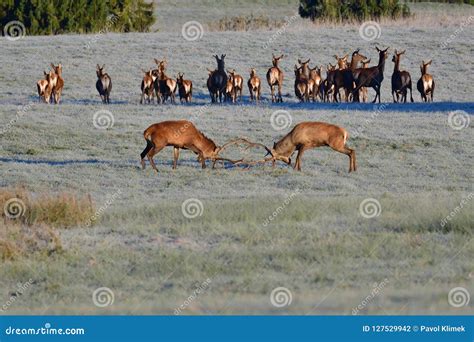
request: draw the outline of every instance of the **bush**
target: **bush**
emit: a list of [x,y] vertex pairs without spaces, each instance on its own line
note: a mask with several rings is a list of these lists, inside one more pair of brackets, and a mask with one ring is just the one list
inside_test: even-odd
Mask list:
[[0,1],[0,27],[4,27],[8,23],[12,21],[21,21],[26,29],[26,34],[33,35],[47,35],[73,32],[78,33],[88,33],[109,31],[120,32],[127,32],[136,31],[143,32],[148,31],[155,21],[153,2],[147,3],[143,0],[112,0],[108,1],[96,0],[43,0],[39,1],[27,0]]
[[406,17],[410,15],[410,11],[408,6],[404,4],[399,4],[398,0],[300,0],[299,11],[300,16],[304,18],[309,18],[313,21],[318,19],[338,22],[349,21],[362,21],[371,19],[378,20],[383,17],[388,17],[394,19],[402,17]]

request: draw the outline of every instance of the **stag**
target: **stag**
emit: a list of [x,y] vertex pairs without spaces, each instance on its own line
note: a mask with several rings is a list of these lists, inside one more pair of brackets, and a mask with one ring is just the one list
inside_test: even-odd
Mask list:
[[222,104],[222,98],[225,93],[228,77],[225,71],[225,62],[224,60],[226,56],[225,54],[222,54],[220,59],[217,55],[214,56],[216,60],[218,69],[212,73],[210,77],[211,77],[211,98],[212,102],[217,102],[217,98]]
[[257,76],[256,71],[253,67],[251,70],[250,68],[250,77],[247,84],[249,89],[251,102],[255,100],[258,105],[258,101],[259,103],[261,92],[261,82],[259,77]]
[[52,82],[53,86],[52,88],[52,92],[55,104],[59,104],[61,99],[62,92],[64,85],[64,81],[62,77],[62,64],[60,63],[56,66],[52,63],[51,62],[51,66],[54,72],[55,76],[54,78],[57,80],[53,81]]
[[110,93],[112,88],[112,84],[110,76],[106,73],[105,74],[103,70],[105,66],[103,64],[101,68],[97,63],[96,72],[98,79],[96,83],[96,87],[97,91],[98,91],[103,103],[108,104],[110,104]]
[[[269,69],[266,75],[267,81],[270,87],[271,91],[272,102],[283,102],[282,99],[281,89],[282,87],[284,75],[282,71],[279,66],[279,62],[283,56],[275,57],[272,53],[272,62],[273,66]],[[276,85],[278,88],[278,98],[274,94],[274,88]]]
[[412,83],[410,74],[406,71],[400,71],[400,66],[399,68],[401,56],[405,53],[405,50],[398,53],[396,49],[392,60],[394,64],[394,70],[392,76],[391,82],[392,86],[392,95],[394,103],[399,102],[399,97],[401,94],[401,101],[406,104],[407,93],[407,89],[411,90],[410,91],[410,99],[413,103],[412,90]]
[[356,79],[356,86],[353,91],[352,94],[356,102],[359,102],[359,90],[363,87],[371,87],[376,91],[376,95],[372,103],[376,102],[378,97],[379,103],[381,102],[380,96],[380,92],[381,86],[384,76],[383,76],[385,65],[385,61],[388,55],[388,47],[384,50],[382,50],[377,47],[376,48],[379,54],[379,60],[377,66],[371,67],[364,69],[356,69],[355,74],[359,75]]
[[221,160],[231,162],[237,164],[242,160],[232,160],[219,157],[219,152],[223,149],[215,144],[214,141],[207,137],[195,127],[192,122],[185,120],[177,121],[166,121],[154,124],[150,126],[144,131],[143,135],[146,141],[146,146],[141,155],[141,163],[143,170],[145,167],[145,162],[144,158],[147,157],[153,169],[158,172],[158,170],[154,162],[153,157],[162,150],[165,146],[173,146],[174,152],[173,169],[176,169],[180,151],[179,149],[190,150],[198,155],[198,162],[200,162],[203,169],[206,168],[206,160],[210,159],[214,162]]
[[185,101],[186,103],[191,102],[192,98],[192,81],[183,79],[184,75],[183,73],[178,73],[176,82],[177,82],[178,87],[178,91],[180,98],[181,102]]
[[433,96],[435,88],[435,83],[432,75],[427,73],[428,66],[432,64],[432,59],[426,63],[423,60],[420,69],[421,73],[421,77],[417,83],[417,88],[421,95],[422,101],[426,102],[430,101],[433,102]]

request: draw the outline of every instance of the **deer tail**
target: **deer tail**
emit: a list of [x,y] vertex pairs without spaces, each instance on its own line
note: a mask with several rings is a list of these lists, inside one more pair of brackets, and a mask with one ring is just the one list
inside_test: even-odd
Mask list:
[[150,138],[152,132],[151,132],[150,128],[147,128],[144,132],[144,139],[146,140],[146,144],[147,144],[145,148],[141,154],[141,159],[144,159],[145,157],[152,148],[155,147],[155,146],[151,139]]

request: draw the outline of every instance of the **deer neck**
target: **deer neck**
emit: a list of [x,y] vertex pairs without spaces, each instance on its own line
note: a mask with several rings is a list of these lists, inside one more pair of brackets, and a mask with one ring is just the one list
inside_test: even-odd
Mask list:
[[196,147],[204,154],[209,154],[216,149],[216,144],[210,139],[200,132],[198,138],[195,143]]
[[394,72],[398,72],[399,70],[400,59],[399,61],[398,57],[395,61],[394,66]]
[[379,61],[378,66],[379,70],[383,73],[385,65],[385,56],[382,55],[379,57]]
[[277,142],[274,149],[277,155],[281,155],[287,157],[288,157],[295,151],[296,147],[296,146],[291,140],[291,133],[290,133],[279,141],[280,142]]

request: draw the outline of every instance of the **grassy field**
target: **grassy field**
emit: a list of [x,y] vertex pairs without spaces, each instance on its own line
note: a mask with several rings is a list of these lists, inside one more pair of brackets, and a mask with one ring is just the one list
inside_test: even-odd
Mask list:
[[[216,17],[250,14],[249,3],[235,3],[239,11],[221,6],[212,18],[202,1],[200,11],[162,4],[163,12],[158,18],[159,32],[142,34],[69,35],[53,37],[28,37],[15,41],[1,40],[0,89],[0,167],[2,192],[23,186],[39,208],[44,194],[76,194],[90,199],[96,213],[93,220],[65,221],[71,214],[57,213],[58,224],[47,222],[60,241],[61,248],[51,249],[49,235],[44,239],[46,246],[24,247],[23,254],[0,261],[0,309],[9,314],[151,314],[465,314],[472,311],[472,304],[458,308],[448,303],[449,290],[462,286],[472,293],[474,246],[472,236],[474,207],[472,182],[474,165],[472,124],[457,131],[448,122],[448,114],[459,109],[472,118],[474,111],[471,79],[473,38],[468,28],[449,38],[472,13],[471,7],[464,7],[464,18],[457,8],[452,10],[450,25],[421,28],[381,25],[381,38],[370,42],[361,39],[357,26],[332,27],[307,25],[298,21],[275,38],[275,31],[243,32],[207,32],[198,41],[186,41],[181,34],[181,25],[195,19],[205,26]],[[277,110],[287,111],[292,125],[307,120],[331,122],[345,127],[350,135],[348,145],[357,151],[358,172],[348,174],[348,156],[323,148],[305,153],[301,173],[281,164],[276,167],[200,169],[194,154],[183,152],[177,170],[171,170],[172,149],[165,149],[155,158],[160,172],[139,168],[139,155],[145,146],[142,131],[151,123],[171,119],[190,119],[219,145],[239,135],[270,145],[290,129],[274,130],[270,117]],[[391,104],[390,81],[393,65],[387,58],[381,104],[298,104],[293,94],[293,66],[299,58],[311,58],[312,65],[334,63],[333,54],[344,55],[358,48],[375,63],[375,44],[408,51],[400,64],[418,81],[420,60],[434,59],[431,71],[437,83],[434,104],[422,104],[415,89],[415,104]],[[249,104],[247,88],[241,105],[210,105],[206,87],[207,67],[214,68],[213,54],[227,53],[226,64],[247,78],[249,67],[255,67],[262,79],[271,63],[271,53],[285,53],[282,65],[286,75],[283,104],[271,105],[267,83],[263,87],[264,101],[258,106]],[[154,67],[153,58],[167,58],[169,76],[182,72],[194,83],[194,102],[189,105],[139,105],[141,69]],[[65,84],[62,105],[55,106],[36,103],[35,84],[52,62],[63,64]],[[95,64],[105,64],[113,83],[110,107],[102,105],[95,89]],[[1,230],[20,240],[30,236],[36,227],[20,228],[2,216]],[[105,109],[112,114],[114,125],[106,130],[95,128],[93,114]],[[270,301],[272,290],[284,286],[291,294],[291,304],[281,307]],[[97,289],[107,287],[113,292],[113,304],[103,307],[92,300]],[[275,8],[263,1],[259,5],[282,16],[290,15],[291,1]],[[366,199],[375,199],[376,216],[372,218],[360,208]],[[192,198],[197,205],[197,217],[181,207]],[[17,285],[28,283],[28,288],[18,295]],[[456,214],[447,223],[443,221],[452,211]],[[432,14],[444,10],[435,4]],[[229,151],[231,157],[241,152]]]

